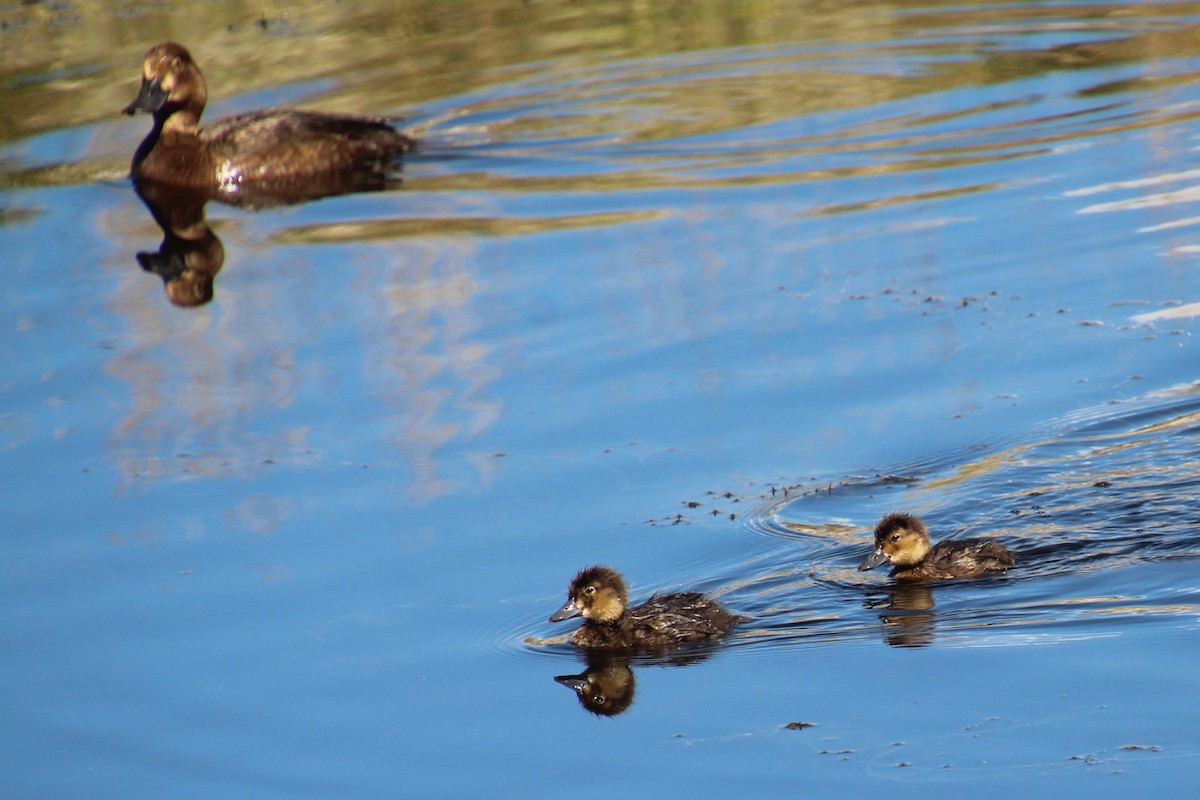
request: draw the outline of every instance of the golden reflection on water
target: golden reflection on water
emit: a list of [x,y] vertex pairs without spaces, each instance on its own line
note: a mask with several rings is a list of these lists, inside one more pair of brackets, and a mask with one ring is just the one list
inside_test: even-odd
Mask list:
[[[396,113],[432,100],[537,75],[545,103],[566,90],[576,105],[568,126],[576,135],[607,131],[631,141],[677,138],[744,127],[813,112],[866,107],[905,97],[1012,80],[1057,69],[1075,69],[1194,54],[1200,46],[1200,26],[1178,24],[1126,34],[1130,19],[1170,18],[1172,5],[1134,4],[1098,7],[1013,5],[932,9],[925,2],[793,4],[750,0],[734,4],[589,2],[515,4],[506,0],[450,4],[424,3],[302,3],[261,10],[230,2],[180,6],[169,13],[113,2],[79,2],[67,7],[32,4],[8,11],[0,52],[0,83],[7,84],[0,140],[20,138],[34,132],[111,118],[130,98],[144,49],[159,39],[181,39],[199,60],[214,100],[293,82],[333,79],[338,89],[311,102],[333,111]],[[1009,18],[1016,27],[1033,17],[1062,18],[1065,25],[1088,21],[1081,41],[1039,50],[1004,51],[995,38]],[[555,120],[533,114],[509,122],[512,132],[495,131],[504,138],[535,137]],[[714,63],[707,52],[723,48],[750,48],[787,42],[788,52],[744,52]],[[491,96],[454,112],[492,110],[521,98]],[[629,105],[658,111],[631,119],[612,108]],[[654,56],[695,52],[689,59],[657,63]],[[568,90],[545,79],[549,71],[571,81]],[[1111,39],[1095,41],[1109,19]],[[919,71],[909,65],[916,55],[928,61]],[[841,48],[833,62],[828,48]],[[631,67],[622,60],[644,59]]]
[[[1174,475],[1173,480],[1184,486],[1192,479],[1200,480],[1200,467],[1191,462],[1165,463],[1160,459],[1145,458],[1141,464],[1120,465],[1122,453],[1136,454],[1161,445],[1166,435],[1186,431],[1200,421],[1200,412],[1183,410],[1164,418],[1126,429],[1122,426],[1090,433],[1086,429],[1059,431],[1032,441],[1004,449],[957,466],[945,476],[933,478],[914,488],[919,493],[944,493],[950,488],[979,481],[983,478],[1019,466],[1029,467],[1038,463],[1055,466],[1056,483],[1044,485],[1024,485],[1020,492],[1036,496],[1058,490],[1087,487],[1102,479],[1108,481],[1146,476],[1165,480],[1165,476]],[[1200,384],[1190,384],[1144,398],[1143,403],[1186,401],[1200,395]],[[1119,408],[1111,411],[1118,420]]]
[[281,244],[358,242],[453,235],[474,235],[494,237],[527,235],[537,233],[653,221],[668,216],[666,211],[622,212],[579,214],[540,218],[512,217],[462,217],[376,220],[350,223],[343,222],[326,224],[295,226],[276,235],[273,240]]

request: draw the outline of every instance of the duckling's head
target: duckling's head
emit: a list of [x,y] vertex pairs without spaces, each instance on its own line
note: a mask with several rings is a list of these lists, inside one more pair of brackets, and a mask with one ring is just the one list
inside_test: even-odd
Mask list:
[[567,603],[549,619],[552,623],[579,616],[591,621],[606,623],[616,621],[625,611],[628,595],[625,584],[619,573],[609,567],[593,566],[580,571],[570,583]]
[[921,562],[930,551],[930,540],[924,524],[916,516],[905,513],[892,513],[883,517],[876,527],[874,535],[875,549],[858,567],[858,571],[866,571],[878,566],[886,561],[895,566],[910,566]]
[[124,113],[131,115],[140,110],[154,114],[158,119],[164,119],[172,114],[180,113],[193,125],[197,123],[207,101],[207,93],[205,81],[187,49],[175,42],[164,42],[154,46],[147,52],[143,65],[142,84],[138,95],[132,103],[124,109]]

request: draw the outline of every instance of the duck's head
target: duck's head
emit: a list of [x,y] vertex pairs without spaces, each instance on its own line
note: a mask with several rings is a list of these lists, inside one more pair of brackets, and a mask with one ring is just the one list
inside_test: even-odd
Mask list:
[[139,110],[154,114],[156,118],[162,120],[173,114],[181,113],[192,125],[197,123],[206,103],[207,93],[205,81],[187,49],[175,42],[163,42],[152,47],[147,53],[143,64],[141,88],[135,100],[123,110],[125,114],[132,115]]
[[889,561],[894,566],[910,566],[921,562],[930,551],[930,540],[924,524],[916,516],[905,513],[894,513],[886,515],[877,525],[874,534],[875,549],[858,567],[858,571],[867,571]]
[[593,566],[580,571],[570,583],[567,603],[549,619],[552,623],[580,616],[587,620],[604,623],[616,621],[624,613],[628,596],[625,584],[619,573],[609,567]]

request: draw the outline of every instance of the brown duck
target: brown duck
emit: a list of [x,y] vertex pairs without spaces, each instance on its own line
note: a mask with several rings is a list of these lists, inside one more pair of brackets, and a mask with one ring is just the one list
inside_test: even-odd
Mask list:
[[915,516],[904,512],[885,515],[875,528],[874,537],[875,549],[858,567],[858,571],[867,571],[887,562],[893,566],[892,577],[902,581],[924,581],[957,578],[972,578],[1005,572],[1015,565],[1015,558],[1009,550],[994,539],[978,539],[944,541],[932,546],[925,525]]
[[345,115],[290,109],[267,109],[224,118],[202,129],[198,125],[207,100],[207,88],[202,74],[186,48],[176,42],[163,42],[151,48],[144,59],[140,92],[124,112],[131,115],[139,110],[152,113],[155,126],[136,151],[131,170],[135,181],[169,185],[209,193],[213,198],[239,205],[262,205],[291,202],[334,194],[385,188],[394,178],[396,157],[414,148],[415,140],[396,130],[387,118]]
[[628,607],[628,592],[624,581],[618,572],[608,567],[594,566],[580,571],[570,583],[567,603],[549,619],[552,623],[582,615],[585,623],[571,636],[571,643],[583,648],[607,649],[659,648],[716,637],[744,618],[724,609],[715,601],[698,592],[656,594],[638,606]]

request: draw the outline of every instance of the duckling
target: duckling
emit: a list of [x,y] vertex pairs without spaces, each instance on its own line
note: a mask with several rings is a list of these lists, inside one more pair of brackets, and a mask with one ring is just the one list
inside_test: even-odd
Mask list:
[[209,192],[227,203],[246,205],[291,202],[334,194],[383,188],[388,184],[391,161],[416,145],[413,139],[395,130],[389,119],[284,109],[268,109],[225,118],[201,130],[198,123],[207,101],[207,84],[188,50],[176,42],[163,42],[152,47],[145,56],[140,93],[124,111],[129,116],[140,110],[154,114],[154,127],[135,153],[131,171],[135,181],[160,183]]
[[870,570],[887,561],[893,565],[892,576],[901,581],[923,581],[964,577],[969,578],[1004,572],[1015,565],[1015,558],[1011,552],[996,540],[980,539],[941,542],[931,547],[929,535],[923,523],[914,515],[903,513],[892,513],[883,517],[874,531],[875,550],[857,567],[859,571]]
[[571,642],[579,647],[597,649],[658,648],[715,637],[745,618],[724,609],[716,602],[696,592],[655,595],[640,605],[628,609],[628,591],[620,574],[609,567],[593,566],[581,570],[570,583],[567,603],[549,619],[553,623],[581,615],[586,622],[571,636]]

